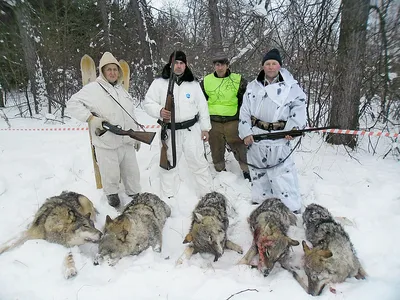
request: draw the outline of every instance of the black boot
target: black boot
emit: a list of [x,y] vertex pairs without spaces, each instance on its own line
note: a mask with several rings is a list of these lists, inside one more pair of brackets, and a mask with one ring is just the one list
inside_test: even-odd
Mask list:
[[243,171],[243,175],[244,179],[248,179],[250,183],[252,181],[251,178],[250,173],[245,171]]
[[118,194],[109,194],[111,195],[107,195],[108,202],[110,206],[115,207],[119,207],[120,205],[120,200]]

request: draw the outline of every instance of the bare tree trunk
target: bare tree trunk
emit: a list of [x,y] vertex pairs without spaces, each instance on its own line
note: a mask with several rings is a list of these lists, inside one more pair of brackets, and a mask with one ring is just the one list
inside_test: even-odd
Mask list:
[[[342,15],[340,27],[340,33],[337,58],[336,62],[335,77],[332,100],[332,107],[330,115],[330,125],[348,129],[357,129],[359,124],[359,110],[364,62],[364,55],[366,43],[366,29],[369,11],[369,0],[358,0],[348,1],[342,0]],[[356,136],[336,134],[337,135],[328,135],[327,141],[333,144],[342,145],[347,145],[353,149],[356,145]]]
[[112,51],[111,46],[111,29],[110,31],[111,23],[111,18],[108,17],[108,13],[112,13],[111,12],[108,7],[108,0],[99,0],[98,3],[99,3],[99,7],[101,12],[101,16],[103,23],[105,34],[105,38],[106,46],[109,51]]
[[[31,91],[33,95],[34,99],[34,103],[35,113],[39,114],[39,108],[37,96],[37,89],[35,77],[36,72],[35,67],[37,58],[36,55],[34,42],[30,36],[31,34],[30,16],[29,9],[26,2],[22,1],[18,1],[14,11],[16,16],[17,21],[21,38],[21,45],[23,49],[25,62],[28,73],[29,78],[31,85]],[[27,99],[28,103],[29,106],[29,99]],[[28,97],[28,94],[25,95]]]
[[211,34],[212,40],[211,53],[219,52],[223,51],[222,41],[221,28],[219,15],[218,4],[218,0],[209,0],[209,4],[208,9],[210,21]]
[[0,87],[0,107],[5,107],[5,94],[4,89],[3,91],[1,84]]
[[131,0],[130,5],[135,16],[138,27],[137,30],[139,38],[140,43],[141,55],[142,53],[146,82],[149,86],[154,78],[152,51],[150,44],[150,39],[148,29],[144,12],[144,8],[140,5],[147,5],[145,1],[142,1],[145,3],[139,3],[140,0]]

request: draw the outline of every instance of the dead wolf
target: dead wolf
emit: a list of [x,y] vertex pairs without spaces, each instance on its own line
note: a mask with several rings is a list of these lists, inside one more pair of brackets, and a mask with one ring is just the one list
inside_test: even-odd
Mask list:
[[123,257],[130,255],[137,255],[151,246],[155,252],[161,252],[162,242],[162,231],[167,218],[171,215],[171,210],[169,206],[157,196],[151,193],[141,193],[133,196],[131,202],[126,206],[121,215],[113,220],[107,215],[104,231],[104,234],[99,244],[99,251],[94,262],[95,266],[104,260],[108,261],[109,265],[114,265]]
[[242,254],[243,252],[241,247],[227,239],[227,231],[229,224],[226,207],[227,203],[227,200],[225,196],[217,192],[211,192],[202,197],[192,213],[192,221],[190,229],[183,242],[184,243],[191,243],[182,256],[178,259],[177,264],[182,263],[182,258],[184,254],[188,260],[194,253],[210,253],[214,255],[214,262],[218,260],[224,252],[224,249],[230,249]]
[[302,242],[303,249],[305,254],[304,259],[304,269],[308,279],[308,288],[297,273],[293,271],[294,277],[306,291],[308,293],[314,296],[320,295],[326,284],[333,283],[339,283],[344,281],[349,277],[354,277],[358,279],[365,279],[366,275],[357,257],[353,246],[348,235],[340,224],[334,221],[333,217],[327,209],[317,204],[310,204],[306,209],[303,215],[303,221],[306,228],[306,237],[311,242],[314,247],[310,249],[305,241]]
[[[0,254],[24,243],[25,241],[35,239],[42,239],[52,243],[60,244],[66,247],[70,247],[83,244],[87,242],[98,242],[103,234],[95,228],[93,221],[96,215],[93,203],[85,196],[74,192],[64,191],[59,195],[47,199],[39,209],[35,216],[33,221],[27,230],[16,240],[8,242],[0,250]],[[66,265],[67,270],[65,276],[68,278],[76,275],[76,269],[71,267],[73,263]]]
[[267,199],[251,213],[249,220],[250,228],[253,234],[253,241],[252,245],[246,254],[238,264],[250,264],[254,256],[258,253],[259,257],[258,269],[264,276],[268,276],[276,262],[280,262],[281,266],[286,268],[287,255],[290,247],[299,245],[299,242],[288,237],[287,232],[290,225],[295,225],[297,218],[279,199],[275,198]]

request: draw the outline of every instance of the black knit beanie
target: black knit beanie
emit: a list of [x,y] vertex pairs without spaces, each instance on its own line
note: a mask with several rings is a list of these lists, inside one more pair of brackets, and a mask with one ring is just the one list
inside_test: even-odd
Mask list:
[[[176,53],[175,60],[178,60],[184,62],[186,65],[187,63],[186,55],[183,51],[177,50]],[[169,64],[171,64],[175,51],[171,53],[169,60]]]
[[262,61],[262,65],[264,65],[265,61],[270,60],[277,60],[281,67],[282,65],[282,60],[280,54],[278,50],[274,48],[265,54]]

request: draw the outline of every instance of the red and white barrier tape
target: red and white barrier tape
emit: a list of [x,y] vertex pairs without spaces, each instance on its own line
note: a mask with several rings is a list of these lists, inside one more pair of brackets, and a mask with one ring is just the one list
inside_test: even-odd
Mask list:
[[[45,128],[47,127],[43,128],[0,128],[0,131],[88,131],[88,127],[51,127]],[[156,124],[158,125],[144,125],[144,128],[149,129],[155,129],[160,128],[160,125]]]
[[320,131],[325,132],[337,134],[359,135],[364,136],[364,135],[369,136],[376,136],[395,137],[395,138],[399,137],[399,133],[394,133],[384,132],[380,131],[372,132],[361,130],[352,130],[334,129],[326,129]]
[[[323,130],[319,130],[319,131],[336,134],[360,135],[363,136],[378,136],[391,137],[398,138],[400,133],[394,133],[384,132],[380,131],[372,132],[361,130],[355,130],[333,129],[327,129]],[[0,131],[87,131],[89,127],[49,127],[47,128],[0,128]],[[145,125],[144,128],[149,129],[156,129],[160,128],[160,125]]]

